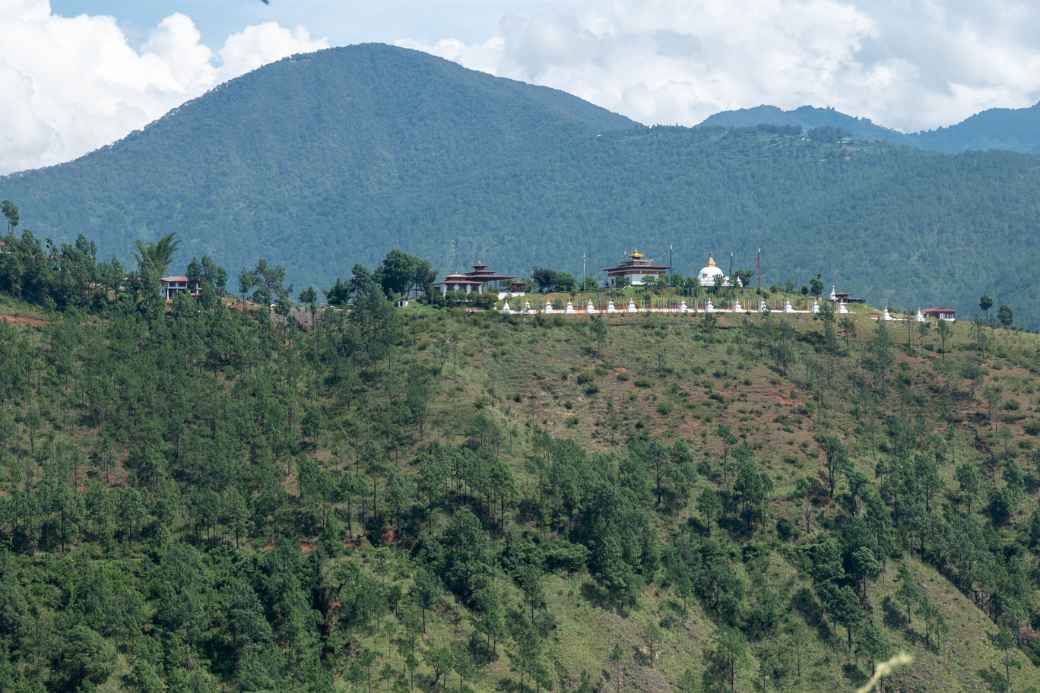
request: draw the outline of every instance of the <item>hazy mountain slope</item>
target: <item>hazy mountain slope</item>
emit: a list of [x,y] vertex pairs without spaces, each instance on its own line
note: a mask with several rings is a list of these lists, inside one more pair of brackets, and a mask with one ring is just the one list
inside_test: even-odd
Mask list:
[[1034,153],[1040,153],[1040,103],[1031,107],[1020,109],[990,109],[973,116],[954,126],[918,133],[912,136],[913,142],[918,146],[939,151],[954,152],[970,150],[985,150],[996,149]]
[[1037,323],[1039,290],[1022,287],[1016,277],[1039,255],[1031,240],[1040,198],[1040,170],[1032,157],[998,152],[951,157],[880,143],[844,143],[822,131],[810,137],[756,129],[646,128],[565,94],[479,74],[421,53],[383,46],[358,46],[286,60],[247,75],[174,112],[140,133],[70,164],[0,179],[0,196],[20,204],[24,226],[65,241],[82,232],[98,242],[101,255],[125,255],[133,240],[175,230],[184,242],[178,261],[207,252],[235,273],[261,256],[286,265],[293,283],[327,286],[356,262],[374,263],[394,245],[428,257],[443,274],[481,259],[518,275],[544,264],[580,273],[585,252],[591,272],[615,261],[626,248],[638,246],[663,259],[672,244],[677,271],[695,273],[709,252],[735,254],[737,265],[751,267],[756,247],[763,248],[765,283],[803,282],[820,271],[874,300],[905,304],[948,303],[970,310],[984,290],[1011,301],[1026,322]]
[[861,139],[904,143],[907,138],[904,134],[875,124],[869,119],[850,116],[830,108],[820,108],[805,106],[786,111],[774,106],[763,105],[758,107],[721,112],[710,116],[700,126],[737,127],[751,127],[761,125],[796,127],[806,130],[825,127],[838,128],[844,130],[852,136]]
[[804,130],[826,127],[840,128],[857,139],[884,141],[914,146],[918,148],[949,153],[996,150],[1030,153],[1040,153],[1040,103],[1029,108],[1015,109],[996,108],[984,111],[954,125],[933,130],[906,134],[875,124],[868,119],[850,116],[830,108],[824,109],[806,106],[787,111],[768,105],[717,113],[706,119],[701,126],[748,127],[763,125],[797,127]]
[[[0,181],[5,196],[19,201],[25,221],[47,234],[69,238],[82,230],[98,241],[104,251],[124,253],[130,239],[176,230],[183,239],[186,253],[213,252],[234,268],[266,254],[285,262],[300,259],[294,276],[334,275],[341,260],[349,271],[352,253],[370,253],[422,224],[422,217],[400,219],[397,228],[388,228],[384,219],[400,194],[435,186],[449,190],[478,171],[500,169],[524,157],[533,139],[551,150],[574,138],[637,125],[564,93],[491,77],[421,53],[376,44],[331,50],[287,59],[228,83],[112,146],[65,165],[8,177]],[[321,234],[347,235],[339,256],[328,262],[306,256],[328,248]]]

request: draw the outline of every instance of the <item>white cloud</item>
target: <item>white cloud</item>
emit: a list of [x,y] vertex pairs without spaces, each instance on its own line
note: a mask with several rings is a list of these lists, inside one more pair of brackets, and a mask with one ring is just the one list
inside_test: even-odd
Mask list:
[[494,35],[470,44],[449,38],[431,44],[405,39],[398,44],[428,51],[493,74],[560,88],[644,122],[695,124],[716,111],[767,103],[789,108],[807,104],[831,107],[909,131],[956,122],[982,109],[996,106],[1023,107],[1040,100],[1040,4],[1009,0],[978,3],[973,0],[611,0],[607,2],[588,0],[574,9],[505,16]]
[[48,0],[0,0],[0,93],[4,93],[4,106],[0,108],[0,173],[63,162],[110,143],[160,117],[170,109],[228,79],[288,55],[327,47],[326,40],[312,38],[304,28],[291,30],[274,23],[251,26],[228,37],[223,47],[215,53],[201,42],[201,36],[191,18],[176,13],[161,21],[143,47],[134,48],[113,17],[101,16],[64,17],[53,13]]

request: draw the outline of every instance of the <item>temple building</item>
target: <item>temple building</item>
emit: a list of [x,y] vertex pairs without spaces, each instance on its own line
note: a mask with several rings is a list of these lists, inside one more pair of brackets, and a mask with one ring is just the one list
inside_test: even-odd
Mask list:
[[834,303],[839,304],[858,303],[856,304],[865,303],[865,299],[851,296],[848,292],[841,292],[837,291],[835,286],[832,285],[832,289],[829,295],[829,300]]
[[953,309],[937,307],[924,309],[921,313],[925,319],[936,319],[951,322],[956,321],[956,311]]
[[697,276],[699,285],[704,288],[712,288],[718,286],[731,286],[730,279],[725,274],[717,265],[713,257],[709,256],[707,265],[701,269]]
[[500,287],[507,285],[511,288],[516,277],[498,274],[490,270],[486,264],[476,264],[470,272],[459,274],[448,274],[440,285],[442,294],[452,291],[462,291],[466,293],[485,293],[485,288]]
[[625,285],[642,286],[659,277],[665,277],[670,269],[670,266],[655,263],[638,250],[634,250],[628,256],[627,260],[614,267],[604,269],[608,276],[608,284],[615,287]]

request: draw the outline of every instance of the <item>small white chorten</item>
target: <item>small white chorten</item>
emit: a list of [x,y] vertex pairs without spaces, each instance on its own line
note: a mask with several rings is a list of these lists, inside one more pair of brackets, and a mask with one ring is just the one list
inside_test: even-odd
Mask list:
[[883,311],[882,320],[885,321],[892,321],[893,317],[889,311],[888,307],[886,306]]
[[687,303],[684,301],[680,304],[679,311],[681,313],[687,313],[689,310]]
[[759,313],[766,313],[770,310],[766,301],[762,299],[759,304]]
[[551,314],[555,311],[554,310],[551,303],[547,302],[544,306],[544,308],[543,312],[546,314]]
[[639,311],[633,300],[630,300],[627,308],[627,312],[630,313],[638,313]]
[[813,304],[812,305],[811,312],[815,315],[820,313],[820,305],[818,300],[814,300]]
[[508,302],[509,301],[505,301],[502,306],[501,311],[503,314],[512,314],[513,312]]
[[565,314],[575,314],[575,310],[573,305],[570,301],[566,305],[565,310]]
[[590,299],[586,307],[586,313],[592,315],[598,312],[594,305]]
[[915,316],[915,321],[919,323],[923,323],[927,321],[921,309],[918,309]]
[[839,302],[838,313],[841,314],[849,314],[849,311],[846,303],[842,302],[840,304]]
[[612,301],[608,303],[607,312],[609,314],[613,314],[618,312],[613,302]]
[[733,312],[736,313],[744,313],[745,311],[740,301],[736,300],[734,303]]
[[794,313],[794,309],[792,305],[789,300],[785,300],[784,307],[784,312],[787,313]]
[[710,298],[706,301],[705,309],[707,313],[714,313],[715,311],[715,307],[712,302]]

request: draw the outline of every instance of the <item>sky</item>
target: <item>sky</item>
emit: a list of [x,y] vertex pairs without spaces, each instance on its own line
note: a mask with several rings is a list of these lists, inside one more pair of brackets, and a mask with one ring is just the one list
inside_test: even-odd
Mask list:
[[803,105],[827,106],[908,132],[955,123],[987,107],[1026,107],[1040,100],[1040,3],[1029,0],[577,0],[272,0],[268,6],[258,0],[0,0],[0,133],[0,174],[59,163],[113,142],[223,82],[294,53],[375,40],[427,51],[485,72],[562,89],[644,123],[692,125],[721,110],[768,104],[791,108]]

